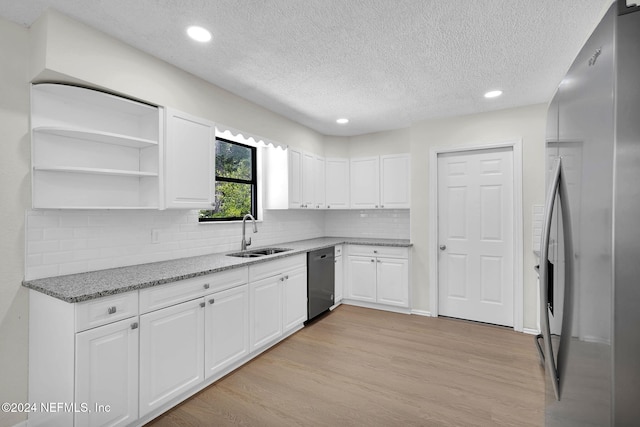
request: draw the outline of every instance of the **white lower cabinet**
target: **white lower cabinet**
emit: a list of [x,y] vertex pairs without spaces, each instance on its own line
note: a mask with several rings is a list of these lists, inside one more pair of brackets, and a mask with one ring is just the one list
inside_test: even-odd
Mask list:
[[253,351],[280,337],[283,331],[282,326],[282,301],[281,276],[274,276],[250,283],[250,300],[251,304],[250,313],[250,324],[251,350]]
[[270,262],[251,266],[249,270],[250,310],[250,346],[252,352],[260,349],[299,327],[307,320],[307,282],[306,253]]
[[165,404],[204,380],[204,299],[200,298],[148,313],[140,316],[140,416],[143,416]]
[[283,332],[285,333],[304,323],[307,319],[307,272],[306,267],[301,267],[288,272],[283,277],[282,285],[283,287]]
[[371,302],[376,302],[376,294],[377,282],[375,258],[371,257],[354,256],[350,255],[348,258],[348,280],[350,291],[348,297],[357,300]]
[[75,399],[77,410],[74,415],[75,426],[122,426],[130,424],[138,418],[138,321],[136,317],[92,329],[76,334]]
[[394,247],[358,246],[354,245],[349,247],[347,271],[347,291],[344,299],[404,308],[409,308],[409,254],[407,248]]
[[219,373],[225,368],[247,356],[249,352],[249,294],[247,284],[234,288],[206,296],[205,325],[204,331],[205,335],[205,380]]

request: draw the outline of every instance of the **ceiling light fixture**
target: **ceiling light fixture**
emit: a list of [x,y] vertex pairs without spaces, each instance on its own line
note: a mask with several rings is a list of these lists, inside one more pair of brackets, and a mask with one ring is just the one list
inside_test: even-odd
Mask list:
[[349,119],[345,118],[340,118],[336,120],[336,123],[341,124],[345,124],[349,123]]
[[493,98],[498,97],[504,93],[500,90],[493,90],[495,91],[490,91],[484,94],[484,97],[487,98]]
[[204,28],[197,26],[191,26],[187,29],[187,33],[190,38],[199,42],[206,42],[210,41],[212,37],[210,32]]

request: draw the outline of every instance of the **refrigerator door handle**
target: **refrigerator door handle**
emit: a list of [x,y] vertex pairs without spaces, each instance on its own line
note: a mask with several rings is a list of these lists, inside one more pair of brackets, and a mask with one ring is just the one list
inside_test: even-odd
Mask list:
[[[559,400],[559,379],[551,341],[550,325],[548,309],[548,283],[549,279],[548,262],[551,228],[553,211],[555,202],[559,189],[561,173],[561,158],[555,160],[552,173],[552,180],[546,198],[542,236],[539,269],[541,301],[540,305],[541,315],[541,329],[544,347],[543,359],[546,365],[546,369],[551,377],[556,398]],[[539,344],[536,338],[536,344]]]
[[[554,265],[548,262],[552,216],[556,196],[559,198],[563,229],[564,259],[564,290],[565,294],[562,324],[562,331],[569,332],[565,326],[570,322],[571,304],[574,303],[565,297],[572,295],[573,285],[573,262],[574,256],[571,218],[569,206],[568,189],[566,180],[563,176],[562,158],[557,158],[554,165],[551,185],[547,194],[541,246],[540,279],[542,334],[544,344],[545,364],[551,378],[556,399],[560,401],[560,376],[553,353],[551,338],[549,316],[549,267]],[[570,339],[567,335],[564,339]]]

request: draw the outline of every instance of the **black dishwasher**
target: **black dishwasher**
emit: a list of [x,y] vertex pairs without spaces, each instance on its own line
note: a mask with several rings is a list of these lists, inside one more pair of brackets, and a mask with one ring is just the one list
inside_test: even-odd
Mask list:
[[308,295],[308,321],[329,309],[334,303],[334,284],[335,278],[334,251],[334,247],[330,247],[313,251],[307,253],[307,273]]

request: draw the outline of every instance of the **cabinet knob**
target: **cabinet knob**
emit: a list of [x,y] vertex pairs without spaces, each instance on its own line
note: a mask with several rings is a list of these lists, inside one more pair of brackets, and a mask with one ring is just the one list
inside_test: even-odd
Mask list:
[[113,306],[108,308],[108,314],[115,314],[117,310],[116,306]]
[[200,307],[204,308],[205,307],[205,303],[203,302],[201,302],[200,305]]
[[305,206],[302,204],[300,204],[300,208],[303,208]]
[[284,277],[281,277],[280,280],[282,282],[285,280]]
[[379,206],[382,208],[384,208],[384,205]]
[[208,289],[210,288],[210,284],[207,283],[203,285],[204,289]]
[[216,303],[215,302],[215,300],[216,299],[213,298],[209,299],[209,303],[212,304]]
[[131,324],[131,329],[133,330],[137,329],[139,325],[138,322],[135,322]]
[[374,262],[376,261],[373,259],[371,259],[372,264]]
[[373,253],[376,254],[379,252],[376,250],[374,250]]
[[375,204],[375,208],[378,208],[380,206],[376,205]]
[[330,205],[327,205],[327,209],[330,209]]
[[445,249],[446,251],[446,245],[441,245],[440,244],[439,249],[444,251]]
[[377,262],[380,263],[381,263],[381,260],[378,259]]

